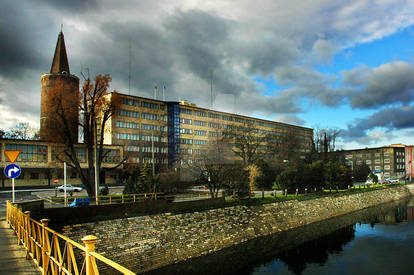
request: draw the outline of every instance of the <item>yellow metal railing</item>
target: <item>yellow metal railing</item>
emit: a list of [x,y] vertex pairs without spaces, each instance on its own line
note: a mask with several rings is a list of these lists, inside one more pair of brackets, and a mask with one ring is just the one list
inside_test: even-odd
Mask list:
[[[135,273],[95,252],[95,242],[98,238],[91,235],[85,236],[82,240],[86,246],[84,246],[53,230],[48,227],[49,219],[42,219],[40,223],[30,217],[30,211],[23,212],[15,205],[7,200],[7,211],[6,218],[10,226],[15,232],[18,238],[18,242],[24,246],[27,252],[27,256],[33,260],[43,274],[77,274],[95,275],[99,274],[98,265],[97,266],[96,259],[123,274],[135,274]],[[74,249],[78,250],[76,254]]]
[[[104,204],[127,203],[132,203],[141,202],[145,200],[164,200],[162,199],[171,200],[175,199],[173,195],[166,195],[162,193],[146,193],[142,194],[137,194],[115,195],[105,195],[99,196],[99,204]],[[50,197],[50,205],[57,204],[64,204],[64,197]],[[67,198],[68,202],[69,203],[76,198],[87,198],[87,196],[72,196]]]

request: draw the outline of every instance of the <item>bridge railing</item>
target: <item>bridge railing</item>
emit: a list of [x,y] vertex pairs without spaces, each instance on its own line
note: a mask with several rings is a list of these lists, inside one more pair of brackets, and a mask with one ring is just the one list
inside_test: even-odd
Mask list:
[[[84,246],[53,230],[48,227],[49,219],[43,219],[39,222],[30,217],[30,211],[23,212],[15,205],[7,200],[7,211],[6,218],[10,226],[15,232],[18,238],[19,244],[23,245],[27,253],[27,257],[32,259],[43,274],[77,274],[95,275],[99,274],[99,270],[98,266],[106,265],[122,274],[136,274],[124,267],[101,255],[95,251],[95,243],[98,238],[91,235],[86,236],[82,239]],[[99,260],[99,265],[95,262]]]

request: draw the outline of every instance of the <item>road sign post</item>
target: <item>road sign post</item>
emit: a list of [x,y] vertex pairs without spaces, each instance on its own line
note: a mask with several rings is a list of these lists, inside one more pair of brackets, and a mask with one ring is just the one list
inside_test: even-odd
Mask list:
[[4,170],[4,175],[5,173],[6,177],[11,178],[12,182],[12,201],[14,204],[15,200],[15,184],[14,179],[18,177],[19,176],[21,172],[21,168],[17,165],[12,163],[12,164],[7,165]]
[[15,185],[14,178],[16,178],[20,175],[21,171],[21,169],[18,165],[14,164],[13,163],[17,160],[19,155],[22,152],[18,150],[5,150],[4,153],[11,163],[12,164],[7,165],[5,169],[4,170],[5,175],[13,180],[12,181],[12,201],[14,204],[15,200]]

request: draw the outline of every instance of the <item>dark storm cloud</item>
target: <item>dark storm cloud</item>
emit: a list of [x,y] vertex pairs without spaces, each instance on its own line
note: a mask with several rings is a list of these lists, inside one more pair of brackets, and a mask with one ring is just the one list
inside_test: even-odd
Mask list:
[[6,1],[1,3],[0,4],[0,35],[1,39],[0,48],[0,75],[7,77],[20,77],[24,70],[39,68],[43,65],[42,55],[39,51],[39,40],[43,35],[37,31],[33,32],[33,27],[41,27],[45,23],[51,22],[46,19],[38,20],[31,12],[36,12],[36,8],[24,2],[17,6],[15,1]]
[[384,64],[376,68],[361,67],[350,71],[344,72],[343,73],[344,94],[350,99],[351,106],[355,108],[374,108],[399,103],[404,104],[408,104],[414,100],[414,66],[408,63],[399,61]]
[[373,129],[377,127],[381,127],[385,128],[390,131],[395,130],[399,130],[408,129],[414,127],[414,106],[407,106],[387,108],[377,112],[366,118],[357,120],[353,123],[348,125],[348,129],[341,132],[342,137],[346,139],[360,138],[367,137],[367,130]]
[[53,7],[56,9],[60,10],[64,10],[74,12],[81,12],[82,10],[86,10],[90,9],[95,8],[99,5],[97,0],[45,0],[40,0],[39,3],[44,5]]

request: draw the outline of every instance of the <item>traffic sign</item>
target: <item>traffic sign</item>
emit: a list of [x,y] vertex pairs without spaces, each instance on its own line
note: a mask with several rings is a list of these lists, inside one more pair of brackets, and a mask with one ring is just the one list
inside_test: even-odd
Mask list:
[[4,153],[11,163],[14,163],[17,159],[19,155],[22,152],[18,150],[5,150]]
[[56,185],[59,181],[57,178],[53,180],[53,181]]
[[21,168],[17,165],[12,163],[12,164],[7,165],[4,170],[4,175],[5,173],[6,177],[11,178],[13,179],[18,177],[21,173]]

